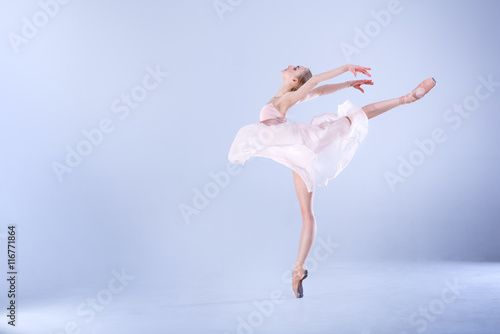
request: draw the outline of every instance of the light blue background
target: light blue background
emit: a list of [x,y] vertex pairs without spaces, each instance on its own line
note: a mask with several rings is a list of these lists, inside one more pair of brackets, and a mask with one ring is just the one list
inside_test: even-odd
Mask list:
[[[458,125],[443,118],[455,104],[464,104],[481,84],[480,77],[500,83],[498,1],[400,1],[398,14],[391,14],[390,23],[371,33],[369,44],[347,59],[340,45],[355,45],[357,27],[363,31],[375,21],[372,11],[386,10],[390,1],[233,1],[232,10],[219,15],[212,1],[72,1],[59,7],[59,12],[15,53],[8,34],[21,34],[24,17],[30,18],[41,9],[37,1],[0,2],[1,54],[0,109],[1,246],[4,250],[8,224],[17,224],[21,300],[26,307],[69,298],[75,306],[98,287],[105,286],[113,270],[125,270],[136,278],[130,288],[153,297],[158,283],[173,290],[201,285],[205,274],[229,275],[233,272],[294,265],[302,221],[290,170],[271,160],[256,158],[243,165],[205,206],[185,220],[180,209],[194,205],[195,194],[214,182],[210,175],[228,169],[227,153],[239,127],[258,121],[259,110],[277,91],[281,83],[280,71],[289,64],[308,66],[314,75],[348,63],[370,67],[375,86],[368,86],[364,95],[353,88],[294,106],[288,113],[288,122],[308,122],[314,115],[335,111],[347,98],[359,106],[409,93],[423,80],[433,75],[439,84],[420,102],[392,110],[369,121],[369,132],[349,166],[325,188],[316,190],[314,207],[318,225],[318,237],[332,236],[340,245],[336,260],[448,260],[499,261],[499,121],[500,86]],[[81,131],[95,129],[106,118],[115,126],[82,162],[59,181],[51,165],[55,162],[65,163],[68,145],[74,149],[85,137]],[[400,156],[407,159],[419,148],[414,141],[428,139],[437,127],[447,136],[412,174],[391,189],[384,175],[388,172],[397,173]],[[142,83],[148,69],[158,67],[169,74],[122,120],[112,109],[113,102]],[[42,322],[44,333],[57,330],[66,319]],[[349,72],[330,82],[353,80]]]

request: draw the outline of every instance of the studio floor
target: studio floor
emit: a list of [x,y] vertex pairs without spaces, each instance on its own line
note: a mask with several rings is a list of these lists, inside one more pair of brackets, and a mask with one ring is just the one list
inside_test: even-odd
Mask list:
[[304,282],[304,298],[298,299],[293,295],[288,270],[266,269],[234,272],[215,270],[207,275],[187,277],[173,287],[167,281],[135,278],[134,284],[129,284],[122,278],[123,286],[120,290],[120,279],[113,280],[114,291],[89,287],[73,294],[40,300],[27,300],[18,309],[18,327],[7,332],[56,334],[63,333],[121,333],[221,333],[304,333],[411,334],[415,333],[500,334],[500,264],[489,262],[344,262],[324,261],[309,268],[309,276]]

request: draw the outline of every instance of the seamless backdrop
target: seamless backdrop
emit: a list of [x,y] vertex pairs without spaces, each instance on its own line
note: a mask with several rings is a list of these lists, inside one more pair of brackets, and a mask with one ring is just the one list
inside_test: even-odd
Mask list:
[[[1,69],[0,92],[0,262],[6,264],[7,226],[16,224],[19,280],[19,329],[0,324],[7,332],[20,332],[29,320],[38,324],[30,332],[59,332],[72,318],[78,319],[75,309],[114,278],[121,276],[125,289],[110,298],[125,298],[128,291],[153,299],[160,286],[189,304],[208,275],[226,275],[263,268],[289,268],[295,260],[302,223],[290,169],[270,160],[255,158],[243,166],[228,164],[227,153],[238,128],[257,121],[260,108],[275,94],[281,83],[280,71],[289,64],[308,66],[314,75],[348,63],[370,67],[374,86],[368,86],[364,95],[353,88],[299,104],[289,111],[288,122],[308,122],[314,115],[335,111],[346,98],[360,106],[406,94],[431,75],[437,80],[437,87],[419,102],[390,111],[371,120],[368,135],[348,167],[326,187],[316,190],[314,207],[318,224],[318,239],[338,244],[334,261],[410,260],[499,261],[499,120],[500,87],[498,2],[492,1],[443,0],[357,1],[129,1],[0,1]],[[347,73],[330,82],[352,80],[354,75]],[[72,316],[58,317],[59,311],[69,306]],[[2,318],[7,300],[1,291]],[[1,279],[0,290],[7,291],[7,282]]]

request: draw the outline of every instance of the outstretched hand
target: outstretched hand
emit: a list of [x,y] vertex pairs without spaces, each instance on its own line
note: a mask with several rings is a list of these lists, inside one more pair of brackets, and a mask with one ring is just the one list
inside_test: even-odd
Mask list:
[[357,72],[359,72],[371,77],[371,76],[367,71],[367,70],[371,70],[371,68],[363,67],[364,66],[354,65],[348,64],[348,70],[351,72],[357,77]]
[[374,84],[372,80],[357,80],[356,82],[355,80],[351,86],[354,88],[360,90],[363,94],[364,92],[363,88],[361,88],[361,85],[372,85]]

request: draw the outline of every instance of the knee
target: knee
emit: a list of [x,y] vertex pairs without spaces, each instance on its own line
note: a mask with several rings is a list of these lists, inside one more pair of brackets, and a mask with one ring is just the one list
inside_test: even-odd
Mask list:
[[315,223],[315,218],[313,213],[307,213],[303,214],[303,224],[312,225],[316,224]]

